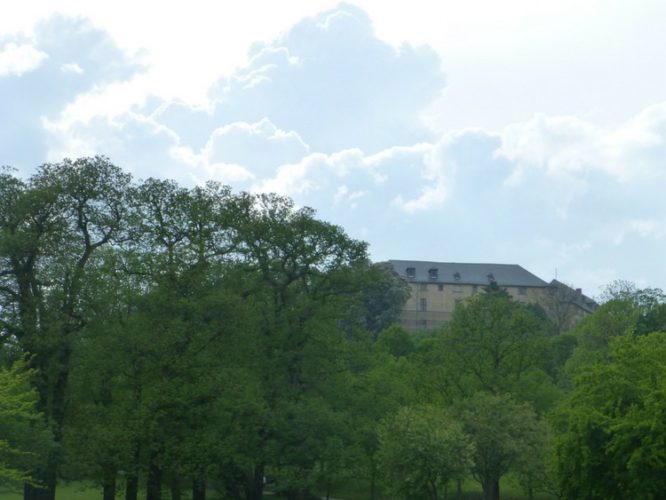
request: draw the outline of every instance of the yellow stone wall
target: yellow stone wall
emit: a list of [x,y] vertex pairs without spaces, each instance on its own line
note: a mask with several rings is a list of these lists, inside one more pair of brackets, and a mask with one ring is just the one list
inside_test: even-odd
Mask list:
[[[483,292],[484,287],[479,285],[462,284],[415,283],[410,283],[411,295],[404,307],[401,319],[402,325],[409,330],[416,330],[435,327],[445,322],[449,319],[457,303],[477,293]],[[541,303],[546,290],[538,287],[510,287],[503,287],[516,300],[522,303]],[[421,310],[421,299],[425,299],[426,310]]]

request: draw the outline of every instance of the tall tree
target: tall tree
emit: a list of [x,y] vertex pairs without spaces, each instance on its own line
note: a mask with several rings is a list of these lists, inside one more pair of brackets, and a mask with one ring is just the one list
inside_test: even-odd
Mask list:
[[472,473],[482,486],[484,500],[498,500],[500,496],[500,478],[511,470],[533,478],[539,471],[534,470],[535,466],[546,464],[544,458],[546,451],[546,428],[544,423],[538,419],[533,409],[527,404],[517,402],[510,397],[479,392],[461,404],[461,418],[465,432],[469,435],[474,447]]
[[666,447],[664,441],[666,426],[663,416],[666,412],[666,333],[654,333],[635,338],[630,333],[611,340],[607,361],[591,363],[580,368],[574,380],[573,390],[560,404],[553,420],[557,431],[556,442],[556,462],[561,494],[568,498],[613,499],[661,499],[666,493]]
[[[0,220],[1,230],[0,254],[2,287],[3,336],[15,340],[22,350],[30,355],[31,365],[36,371],[35,383],[39,396],[39,405],[52,429],[56,442],[62,441],[66,396],[73,339],[87,321],[87,312],[82,297],[87,272],[95,253],[101,248],[123,239],[128,202],[129,176],[103,158],[97,157],[44,165],[25,183],[8,174],[1,176],[4,210]],[[25,500],[54,500],[58,462],[57,450],[49,454],[47,465],[39,479],[42,486],[26,485]]]
[[463,432],[462,425],[447,412],[433,406],[407,406],[383,420],[378,429],[380,447],[379,452],[380,467],[391,491],[407,499],[423,499],[436,500],[442,497],[448,481],[462,479],[469,471],[472,464],[473,446],[470,438]]
[[[335,406],[327,396],[334,374],[345,372],[345,339],[352,335],[359,321],[357,304],[363,301],[363,284],[369,270],[365,244],[351,239],[338,227],[316,219],[312,209],[295,209],[292,200],[273,195],[239,196],[233,210],[237,215],[235,246],[241,257],[238,287],[252,306],[261,336],[261,357],[260,370],[263,381],[264,400],[273,417],[267,421],[257,421],[257,433],[261,450],[248,471],[248,498],[259,498],[261,494],[263,470],[268,463],[279,464],[282,471],[293,475],[295,465],[303,479],[302,487],[307,489],[310,475],[317,462],[312,459],[294,462],[302,445],[300,438],[293,440],[280,431],[288,421],[312,404],[311,397],[320,399],[327,410],[321,416],[335,411]],[[277,457],[271,450],[280,450]]]
[[30,483],[34,482],[33,474],[40,461],[39,452],[52,446],[51,436],[43,421],[43,417],[36,410],[37,395],[30,383],[30,372],[26,370],[23,362],[18,361],[8,368],[0,368],[0,484],[19,485],[24,482]]
[[436,341],[435,353],[441,365],[443,390],[454,400],[459,397],[468,397],[479,390],[497,394],[511,392],[521,398],[534,401],[541,398],[538,394],[530,394],[528,379],[536,377],[542,381],[535,389],[543,388],[550,382],[540,369],[540,358],[547,346],[546,323],[531,311],[512,299],[503,290],[490,290],[486,293],[474,295],[468,302],[461,303],[454,312],[451,321],[443,327]]

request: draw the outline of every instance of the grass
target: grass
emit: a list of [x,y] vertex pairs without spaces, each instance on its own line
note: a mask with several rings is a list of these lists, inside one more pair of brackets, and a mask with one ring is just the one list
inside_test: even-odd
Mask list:
[[[65,483],[58,485],[56,492],[56,500],[94,500],[103,498],[101,489],[84,483]],[[369,491],[369,482],[360,480],[351,480],[331,490],[331,498],[346,500],[367,500]],[[503,479],[501,483],[501,499],[506,500],[528,500],[520,488],[509,479]],[[472,480],[466,480],[463,485],[462,500],[479,500],[483,497],[480,485]],[[22,491],[12,491],[0,488],[0,500],[22,500]],[[543,494],[535,494],[535,500],[554,500],[554,496]],[[447,499],[452,499],[456,498],[455,484],[452,484],[449,488]],[[392,500],[393,496],[380,493],[378,498],[382,500]],[[216,496],[208,494],[208,499],[216,500]],[[169,495],[165,492],[163,498],[168,499]],[[138,497],[142,498],[141,492]],[[267,498],[276,498],[271,496]]]
[[[56,491],[56,500],[102,500],[102,492],[101,488],[92,486],[85,483],[71,482],[73,483],[66,483],[58,484]],[[17,490],[15,491],[0,487],[0,500],[23,500],[22,491]],[[214,493],[209,492],[207,496],[208,500],[218,500]],[[165,500],[170,498],[169,492],[164,491],[162,496]],[[117,493],[117,498],[124,498],[124,490]],[[140,491],[138,498],[145,498],[145,492]],[[188,498],[188,493],[184,491],[183,498]]]
[[[368,482],[360,481],[350,481],[332,490],[330,496],[333,498],[344,500],[367,500],[370,488]],[[500,485],[500,491],[502,500],[527,500],[527,497],[519,486],[515,485],[509,478],[503,478]],[[480,485],[472,479],[468,479],[463,484],[462,500],[482,500],[482,490]],[[450,484],[447,496],[442,498],[453,499],[457,498],[455,484]],[[534,495],[534,500],[555,500],[556,497],[546,494],[538,493]],[[379,500],[392,500],[394,496],[383,493],[379,490],[378,495]]]
[[[102,499],[102,493],[100,488],[95,488],[81,483],[59,484],[56,490],[56,500],[87,500]],[[22,491],[18,490],[14,491],[5,489],[0,489],[0,500],[22,500],[23,496]]]

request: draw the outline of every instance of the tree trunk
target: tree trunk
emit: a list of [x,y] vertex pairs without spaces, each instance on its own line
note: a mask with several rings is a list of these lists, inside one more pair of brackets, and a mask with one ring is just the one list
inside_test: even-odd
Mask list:
[[206,484],[204,479],[194,479],[192,483],[192,500],[206,500]]
[[57,478],[57,463],[56,450],[50,451],[46,467],[38,477],[41,481],[42,487],[39,487],[27,484],[24,485],[24,500],[55,500],[55,494]]
[[138,500],[138,477],[135,473],[127,476],[126,483],[125,500]]
[[374,464],[374,460],[372,460],[371,463],[371,467],[370,488],[370,500],[375,500],[376,498],[376,475],[377,477],[375,462]]
[[170,482],[171,500],[182,500],[182,494],[180,477],[175,473],[172,474]]
[[483,482],[483,494],[484,500],[499,500],[500,491],[499,478],[490,478]]
[[246,500],[262,500],[263,492],[263,474],[264,468],[263,464],[254,467],[251,473],[247,479],[245,489],[246,496]]
[[161,500],[162,474],[161,468],[157,463],[157,452],[151,450],[146,489],[146,500]]
[[128,473],[126,477],[126,481],[125,500],[137,500],[138,496],[138,486],[139,480],[137,471],[139,466],[140,449],[138,444],[134,443],[132,468],[132,472]]
[[29,484],[25,484],[24,489],[23,496],[24,500],[55,500],[55,487],[50,488],[48,485],[44,488],[37,487]]
[[105,468],[103,480],[103,500],[115,500],[116,494],[116,470],[112,467],[108,467],[110,468]]

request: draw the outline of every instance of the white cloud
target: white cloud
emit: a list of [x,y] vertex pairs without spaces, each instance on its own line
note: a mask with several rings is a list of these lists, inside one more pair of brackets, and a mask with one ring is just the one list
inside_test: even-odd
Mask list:
[[10,75],[14,75],[18,76],[36,69],[49,56],[44,52],[31,45],[25,44],[21,45],[11,42],[5,44],[0,53],[0,77]]
[[664,165],[666,150],[666,102],[647,108],[613,130],[608,130],[574,116],[548,116],[541,114],[536,115],[529,121],[507,126],[502,133],[502,144],[495,154],[513,163],[516,167],[507,182],[513,186],[522,182],[537,169],[543,169],[548,176],[564,176],[572,182],[579,182],[589,172],[599,172],[621,182],[662,178],[666,172]]
[[622,245],[628,237],[639,237],[643,239],[662,239],[666,234],[666,222],[655,218],[635,218],[633,219],[628,219],[616,222],[613,226],[607,229],[610,234],[610,238],[613,244],[617,246]]
[[60,70],[64,73],[70,73],[79,74],[79,75],[84,73],[84,70],[78,64],[74,62],[72,62],[61,65]]
[[259,170],[268,166],[269,170],[268,174],[272,174],[273,169],[282,164],[298,160],[309,152],[309,147],[297,132],[279,129],[268,118],[264,118],[256,123],[236,122],[217,128],[211,134],[202,152],[207,157],[208,161],[233,160],[246,164],[254,169]]
[[[231,184],[234,189],[273,191],[293,196],[297,204],[314,206],[323,217],[372,242],[373,258],[399,257],[442,260],[518,262],[548,279],[557,267],[562,278],[587,287],[601,285],[593,280],[613,275],[666,281],[666,274],[649,265],[664,254],[666,201],[663,195],[666,149],[666,102],[649,107],[622,123],[600,125],[583,112],[540,114],[498,128],[501,132],[464,128],[438,136],[423,127],[421,112],[440,92],[445,82],[438,55],[428,47],[389,45],[376,36],[368,15],[354,6],[344,5],[304,20],[274,39],[256,44],[246,65],[219,81],[208,100],[197,107],[186,101],[163,101],[164,89],[145,99],[155,88],[156,72],[143,73],[106,34],[84,22],[56,18],[36,31],[34,49],[48,53],[33,70],[0,81],[3,109],[0,119],[0,145],[11,164],[20,153],[29,152],[29,166],[67,156],[102,154],[141,177],[171,177],[187,185],[213,180]],[[217,74],[216,59],[227,55],[209,50],[210,74]],[[461,87],[477,81],[468,74],[451,75]],[[472,111],[487,113],[482,102],[465,102]],[[48,80],[52,93],[29,93],[26,89],[41,88]],[[499,107],[506,105],[492,92],[487,99]],[[193,60],[208,44],[186,54]],[[187,51],[175,41],[174,50]],[[187,65],[178,68],[186,76]]]
[[340,4],[335,8],[299,22],[281,36],[271,42],[256,45],[248,63],[229,77],[218,81],[211,90],[211,97],[216,100],[215,116],[217,120],[255,122],[267,117],[280,128],[297,131],[312,150],[331,154],[340,150],[358,147],[371,154],[398,144],[407,145],[432,138],[430,131],[422,122],[419,113],[441,91],[445,80],[438,55],[429,47],[416,47],[406,44],[396,48],[376,37],[370,19],[364,11],[352,5]]
[[191,177],[190,168],[198,166],[188,164],[179,149],[180,143],[178,136],[173,131],[149,118],[135,113],[127,113],[113,118],[96,117],[86,122],[52,122],[44,119],[44,127],[49,133],[49,152],[48,161],[58,161],[65,157],[71,158],[101,154],[107,156],[115,163],[128,170],[139,178],[158,177],[172,178],[189,184]]

